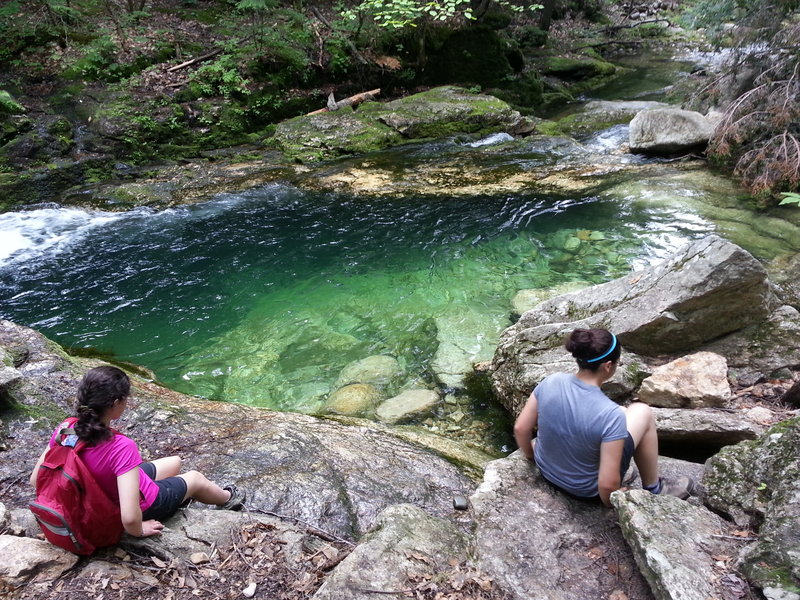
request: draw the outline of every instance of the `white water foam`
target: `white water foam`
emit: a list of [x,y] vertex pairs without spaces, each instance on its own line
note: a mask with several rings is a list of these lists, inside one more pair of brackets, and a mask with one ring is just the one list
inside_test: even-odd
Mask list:
[[123,218],[125,213],[108,213],[97,211],[88,211],[76,208],[47,208],[20,212],[11,212],[0,214],[0,267],[22,260],[26,260],[46,254],[53,254],[62,251],[81,239],[90,231],[98,227]]
[[497,144],[511,141],[515,138],[509,134],[504,132],[492,134],[479,140],[466,144],[466,146],[475,148],[484,146]]

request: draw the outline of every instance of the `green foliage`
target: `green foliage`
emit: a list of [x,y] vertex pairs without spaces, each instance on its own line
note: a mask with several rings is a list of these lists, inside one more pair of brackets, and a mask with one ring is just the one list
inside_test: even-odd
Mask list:
[[785,198],[778,204],[782,205],[795,204],[800,208],[800,193],[787,192],[783,192],[781,195]]
[[17,102],[6,90],[0,90],[0,115],[7,114],[20,114],[25,112],[24,107]]
[[197,84],[201,93],[205,96],[222,96],[226,98],[246,96],[251,92],[248,88],[249,81],[239,72],[239,64],[234,54],[222,53],[217,59],[198,68],[191,76],[191,80]]
[[123,75],[121,67],[115,63],[117,48],[110,35],[102,35],[83,48],[83,56],[76,61],[73,65],[66,70],[65,74],[66,78],[110,81],[118,81]]
[[[469,20],[476,19],[470,0],[362,0],[355,8],[345,11],[342,16],[349,19],[358,20],[368,15],[381,27],[391,29],[399,29],[409,26],[416,26],[418,22],[423,20],[440,21],[446,21],[459,16]],[[522,12],[526,7],[509,0],[495,0],[496,4],[516,12]],[[537,4],[527,6],[527,10],[536,10],[543,7]]]
[[59,37],[59,33],[49,21],[36,20],[27,12],[19,0],[13,0],[9,2],[0,2],[0,49],[0,64],[13,58],[26,48],[38,43],[43,43]]

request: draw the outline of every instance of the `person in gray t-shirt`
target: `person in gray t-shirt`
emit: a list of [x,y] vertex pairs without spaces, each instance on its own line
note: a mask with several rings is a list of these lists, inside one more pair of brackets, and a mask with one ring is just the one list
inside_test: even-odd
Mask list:
[[[521,451],[530,460],[534,460],[545,479],[572,495],[585,498],[599,497],[605,506],[610,506],[609,494],[621,488],[622,480],[632,458],[636,461],[644,488],[656,494],[662,493],[687,498],[695,484],[685,475],[670,483],[658,476],[658,441],[653,411],[648,405],[636,402],[623,409],[602,393],[599,386],[615,374],[622,351],[615,336],[604,329],[575,329],[564,345],[578,363],[578,374],[558,373],[545,378],[534,390],[515,423],[514,434]],[[533,439],[533,430],[537,430],[537,438]]]

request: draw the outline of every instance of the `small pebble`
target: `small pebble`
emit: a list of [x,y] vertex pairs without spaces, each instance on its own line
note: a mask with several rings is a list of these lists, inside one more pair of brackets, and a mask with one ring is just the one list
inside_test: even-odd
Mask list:
[[245,597],[250,598],[254,597],[256,591],[256,587],[257,587],[255,582],[251,582],[247,587],[242,590],[242,593]]
[[193,564],[198,565],[208,563],[210,560],[209,556],[204,552],[197,552],[190,555],[190,560]]

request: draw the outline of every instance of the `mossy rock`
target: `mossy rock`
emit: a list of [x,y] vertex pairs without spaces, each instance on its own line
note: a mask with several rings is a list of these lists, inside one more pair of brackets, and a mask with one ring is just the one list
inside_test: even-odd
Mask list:
[[525,113],[527,109],[538,108],[542,103],[544,84],[535,71],[527,71],[520,74],[504,84],[503,89],[494,89],[490,90],[491,94],[504,101],[518,108]]
[[24,107],[20,104],[5,90],[0,90],[0,115],[22,114],[26,112]]
[[469,93],[457,87],[441,87],[384,104],[371,102],[361,105],[357,111],[347,109],[299,117],[279,124],[270,141],[292,159],[305,162],[322,160],[342,155],[369,152],[400,144],[405,141],[437,138],[460,133],[486,133],[505,129],[519,121],[519,114],[506,103],[494,97]]
[[710,506],[720,513],[729,515],[741,526],[755,526],[758,530],[758,539],[743,554],[740,560],[742,570],[750,581],[762,588],[768,587],[794,593],[800,592],[800,556],[796,553],[800,543],[800,505],[797,500],[800,495],[800,417],[794,417],[774,426],[757,439],[724,448],[706,463],[703,480]]
[[481,94],[472,94],[461,88],[450,86],[444,86],[393,101],[382,106],[377,116],[382,122],[391,127],[409,139],[435,138],[458,133],[470,133],[496,131],[501,130],[518,121],[519,115],[509,104],[495,97]]
[[298,117],[279,124],[272,139],[273,143],[290,158],[302,162],[312,162],[347,154],[370,152],[402,142],[402,135],[361,111],[357,113],[345,108],[338,111]]
[[608,76],[612,75],[616,72],[617,67],[611,63],[593,58],[578,58],[558,57],[554,56],[548,58],[543,69],[546,74],[554,76],[567,81],[579,81],[600,76]]
[[603,130],[616,125],[629,123],[639,111],[666,107],[670,106],[660,102],[648,101],[593,101],[586,104],[581,111],[567,116],[557,121],[555,135],[563,135],[580,136]]

